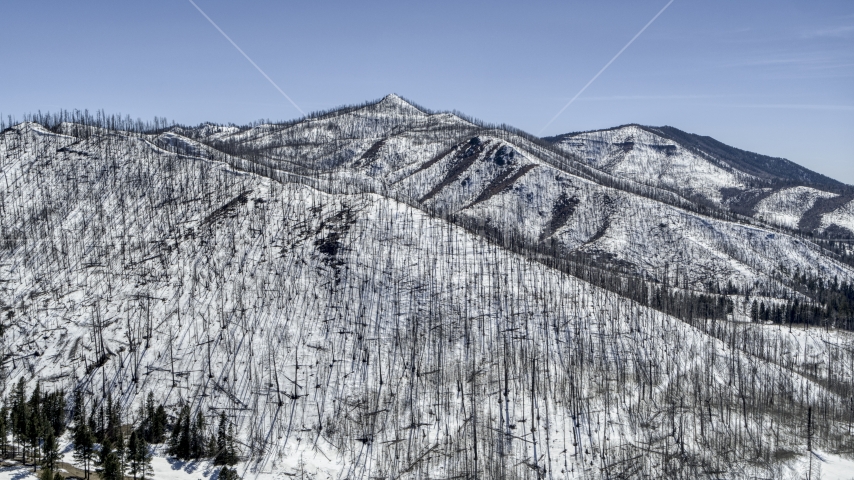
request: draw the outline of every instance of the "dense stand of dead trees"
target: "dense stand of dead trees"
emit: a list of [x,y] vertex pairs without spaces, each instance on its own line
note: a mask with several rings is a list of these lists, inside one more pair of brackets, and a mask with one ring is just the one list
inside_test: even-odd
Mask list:
[[[731,321],[726,287],[701,293],[639,277],[586,256],[558,255],[558,246],[535,243],[466,218],[416,209],[372,195],[336,195],[335,187],[312,178],[301,181],[330,193],[233,171],[176,146],[155,143],[140,134],[94,132],[95,121],[88,136],[59,137],[6,132],[3,138],[2,255],[3,303],[7,316],[3,347],[3,391],[13,380],[38,378],[89,393],[101,403],[110,395],[128,412],[153,390],[179,418],[226,411],[235,420],[240,446],[252,468],[292,472],[309,467],[288,460],[318,450],[347,477],[423,477],[435,475],[481,478],[712,477],[723,475],[776,475],[787,458],[812,449],[849,450],[854,410],[854,353],[849,337],[826,328],[803,330],[792,322],[769,325]],[[285,169],[234,150],[230,162],[265,177],[295,180],[307,170]],[[339,191],[357,193],[364,185],[344,186]]]

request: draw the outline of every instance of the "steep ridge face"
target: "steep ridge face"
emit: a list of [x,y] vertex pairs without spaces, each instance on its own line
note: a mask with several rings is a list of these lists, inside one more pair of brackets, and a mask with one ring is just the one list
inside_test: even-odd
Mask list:
[[589,132],[561,138],[555,142],[560,148],[581,158],[592,165],[613,174],[702,197],[720,204],[723,200],[723,191],[727,189],[745,189],[748,183],[755,178],[721,164],[715,164],[708,159],[683,147],[679,143],[651,132],[639,126],[632,125],[611,130]]
[[[733,148],[711,138],[687,133],[671,127],[649,127],[637,125],[629,125],[611,129],[562,135],[546,139],[561,149],[582,159],[591,165],[613,174],[677,192],[689,198],[693,198],[786,228],[804,228],[811,233],[823,233],[832,222],[823,222],[822,217],[836,218],[843,212],[835,213],[842,206],[834,203],[819,202],[816,209],[816,199],[852,195],[852,187],[811,171],[785,159],[769,157]],[[850,234],[854,232],[837,223]]]
[[[533,140],[508,131],[482,127],[455,115],[427,113],[394,96],[382,101],[289,124],[236,128],[207,125],[146,134],[64,125],[21,124],[0,134],[0,229],[0,304],[5,327],[0,344],[0,391],[5,399],[20,379],[33,389],[83,391],[87,412],[102,406],[110,394],[129,424],[150,391],[166,407],[171,423],[185,404],[212,424],[222,411],[236,425],[243,478],[463,478],[800,478],[811,460],[805,446],[830,452],[849,451],[854,375],[854,337],[830,323],[821,328],[746,320],[750,305],[744,295],[706,293],[707,283],[740,282],[770,309],[807,296],[782,276],[791,271],[850,283],[852,269],[805,240],[677,206],[667,195],[602,176]],[[601,284],[623,283],[625,274],[650,279],[649,302],[638,302],[550,266],[553,258],[581,259],[621,271]],[[679,294],[693,289],[711,295],[678,319],[661,311]]]
[[[636,276],[702,290],[712,282],[729,281],[745,289],[768,288],[780,293],[775,277],[795,272],[847,281],[854,278],[853,268],[835,260],[807,241],[786,234],[707,215],[665,201],[665,190],[653,190],[644,197],[614,184],[631,167],[640,177],[629,179],[637,186],[659,177],[675,185],[688,178],[697,191],[722,200],[722,191],[747,185],[753,177],[709,163],[675,143],[634,127],[625,131],[616,148],[605,140],[595,142],[594,151],[617,149],[618,162],[592,165],[608,171],[602,179],[588,175],[577,157],[560,154],[519,135],[475,125],[454,115],[427,113],[392,95],[377,103],[287,125],[263,125],[208,142],[202,134],[190,135],[213,147],[249,158],[270,168],[326,178],[338,186],[348,183],[370,186],[370,190],[404,198],[420,208],[457,218],[474,228],[516,238],[535,248],[547,246],[563,259],[580,255]],[[651,177],[635,164],[640,158],[658,172]]]
[[756,217],[772,223],[796,229],[806,213],[813,208],[819,199],[837,198],[836,194],[802,186],[775,191],[757,203],[755,207]]

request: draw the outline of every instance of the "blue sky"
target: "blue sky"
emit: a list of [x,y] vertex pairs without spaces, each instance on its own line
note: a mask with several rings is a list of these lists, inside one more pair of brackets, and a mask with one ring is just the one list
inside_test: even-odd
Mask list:
[[[305,112],[375,99],[393,91],[432,109],[455,109],[490,122],[510,124],[535,134],[666,4],[668,0],[515,2],[307,2],[194,0]],[[737,147],[788,159],[854,185],[854,0],[822,1],[728,1],[677,0],[542,134],[547,135],[633,123],[667,125],[714,138]],[[205,121],[244,123],[259,119],[291,119],[300,114],[187,0],[148,0],[144,2],[31,0],[0,5],[0,114],[19,117],[28,112],[86,108],[148,119],[158,116],[189,124]]]

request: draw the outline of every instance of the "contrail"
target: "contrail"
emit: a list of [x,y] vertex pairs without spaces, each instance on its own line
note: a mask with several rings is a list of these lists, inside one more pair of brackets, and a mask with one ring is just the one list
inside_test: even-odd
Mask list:
[[670,0],[633,38],[589,81],[552,119],[542,128],[538,134],[539,135],[571,105],[596,79],[622,54],[647,28],[672,4],[674,0]]
[[231,38],[192,0],[187,0],[225,37],[261,74],[298,110],[301,114],[305,115],[305,113],[280,87],[255,63]]

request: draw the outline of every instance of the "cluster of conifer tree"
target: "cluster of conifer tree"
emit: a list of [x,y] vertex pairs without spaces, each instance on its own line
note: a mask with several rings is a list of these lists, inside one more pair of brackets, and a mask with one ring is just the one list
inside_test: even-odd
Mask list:
[[171,436],[169,440],[169,453],[182,460],[196,460],[204,458],[213,458],[215,465],[235,465],[239,459],[234,441],[234,426],[228,420],[224,412],[220,413],[218,429],[215,433],[208,434],[208,429],[204,417],[200,411],[193,417],[189,406],[185,405],[181,410],[173,427]]
[[[53,470],[60,456],[56,439],[65,432],[65,393],[61,390],[48,393],[43,392],[39,383],[27,400],[24,380],[20,379],[9,398],[0,409],[0,445],[4,458],[20,456],[23,463],[31,461],[35,470],[39,464],[43,465],[45,473],[43,478],[50,480],[54,478]],[[10,434],[13,439],[9,441]]]
[[655,283],[620,269],[618,265],[604,265],[596,259],[577,253],[562,257],[558,247],[551,245],[531,245],[497,232],[482,228],[478,225],[463,225],[464,227],[512,250],[637,302],[693,324],[698,319],[725,320],[734,310],[733,296],[767,296],[777,298],[778,302],[766,304],[761,300],[755,300],[755,306],[751,303],[751,316],[754,321],[771,321],[778,324],[811,325],[854,331],[854,285],[836,278],[830,280],[796,271],[783,274],[779,280],[783,284],[803,295],[801,299],[795,298],[789,293],[767,289],[740,287],[728,281],[725,286],[711,280],[706,287],[706,292],[691,291],[687,286],[672,285],[667,281],[668,275],[664,275],[664,282]]
[[836,254],[836,258],[842,262],[849,265],[854,266],[854,248],[851,247],[854,242],[854,238],[840,229],[836,229],[835,231],[823,233],[826,237],[832,235],[839,238],[823,238],[820,236],[814,235],[808,232],[804,235],[809,239],[823,248]]
[[[168,417],[164,405],[157,405],[151,392],[140,411],[138,425],[122,423],[122,408],[109,392],[100,405],[93,404],[87,413],[83,391],[75,390],[71,407],[71,435],[75,458],[83,467],[84,475],[87,480],[94,469],[102,480],[122,480],[126,475],[141,479],[150,478],[152,453],[149,445],[167,442]],[[27,399],[25,379],[21,377],[10,396],[0,409],[0,450],[3,458],[19,458],[24,463],[32,463],[34,472],[41,466],[40,480],[58,480],[62,478],[57,472],[58,463],[61,459],[58,440],[66,431],[66,412],[68,407],[64,390],[43,392],[39,383]],[[169,453],[182,460],[213,459],[214,464],[224,466],[219,477],[226,480],[240,479],[236,471],[228,467],[236,464],[239,460],[234,438],[234,428],[223,411],[220,415],[218,430],[208,436],[204,416],[199,412],[192,418],[189,406],[184,406],[172,427],[169,443]]]
[[[144,478],[150,473],[151,452],[146,438],[151,425],[161,421],[150,416],[147,412],[161,410],[153,408],[153,396],[149,395],[147,405],[143,410],[144,418],[138,427],[123,425],[120,406],[109,393],[100,406],[93,405],[90,414],[86,414],[85,404],[82,392],[78,390],[74,394],[73,419],[74,425],[72,430],[75,458],[83,464],[85,477],[89,478],[90,469],[94,465],[99,471],[100,478],[104,480],[123,480],[125,471],[134,478]],[[165,410],[161,422],[165,422]],[[126,434],[129,429],[130,433],[126,440]]]

